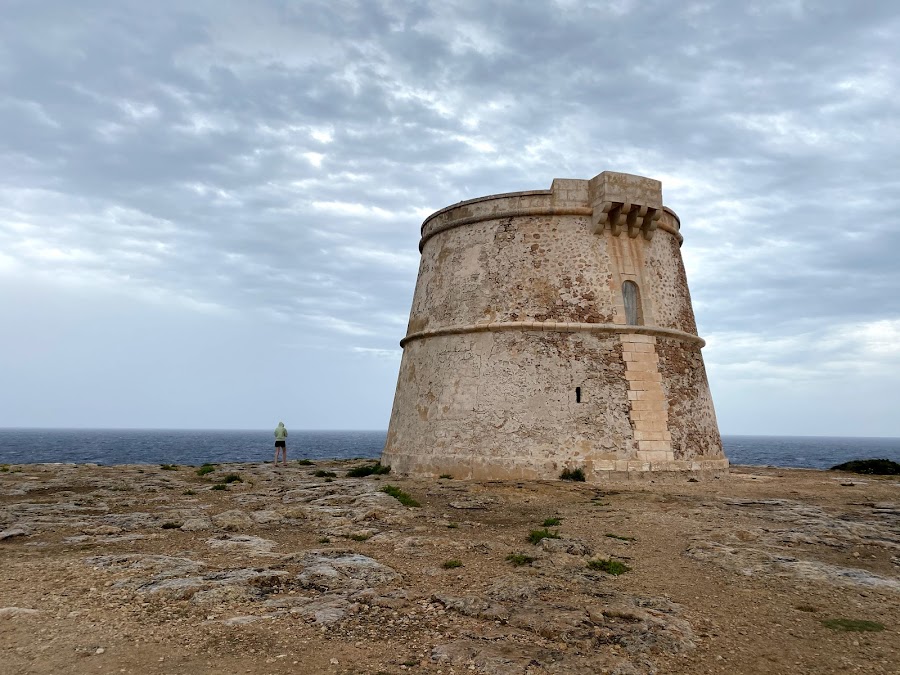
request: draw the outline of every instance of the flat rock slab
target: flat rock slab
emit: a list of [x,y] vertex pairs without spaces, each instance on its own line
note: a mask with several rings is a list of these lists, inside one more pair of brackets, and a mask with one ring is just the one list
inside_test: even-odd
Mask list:
[[29,531],[23,528],[11,528],[1,531],[0,532],[0,541],[17,537],[21,537],[29,535]]
[[338,590],[355,591],[370,587],[392,584],[400,581],[401,577],[396,571],[367,556],[353,553],[335,553],[313,552],[302,557],[299,562],[304,568],[297,578],[303,586],[330,591]]
[[211,548],[218,548],[230,550],[243,549],[256,554],[263,554],[268,553],[277,545],[274,541],[251,535],[222,535],[224,536],[207,539],[206,542]]

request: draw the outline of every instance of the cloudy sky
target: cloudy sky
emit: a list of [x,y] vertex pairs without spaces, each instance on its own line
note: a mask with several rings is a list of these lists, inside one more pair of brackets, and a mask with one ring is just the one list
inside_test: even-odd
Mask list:
[[721,430],[726,433],[900,436],[900,36],[900,6],[892,0],[609,1],[502,2],[369,0],[134,2],[0,1],[0,426],[268,428],[280,417],[291,427],[386,429],[418,262],[418,227],[428,213],[459,200],[499,192],[548,188],[554,177],[588,178],[606,169],[662,179],[666,203],[682,217],[686,264]]

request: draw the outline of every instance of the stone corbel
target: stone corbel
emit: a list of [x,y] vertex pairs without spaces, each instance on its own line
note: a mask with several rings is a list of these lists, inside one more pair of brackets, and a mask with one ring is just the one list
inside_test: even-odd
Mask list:
[[658,181],[639,176],[615,172],[603,172],[590,180],[588,187],[589,202],[593,207],[591,231],[596,234],[604,232],[608,227],[613,236],[618,236],[625,230],[630,238],[636,238],[640,233],[647,240],[651,239],[658,226],[663,210],[661,185]]
[[610,216],[610,213],[615,205],[613,202],[605,201],[595,205],[593,209],[591,230],[593,234],[597,234],[602,233],[605,229]]
[[629,213],[628,226],[628,233],[629,237],[633,238],[637,237],[638,233],[642,233],[646,240],[651,240],[661,216],[661,209],[656,209],[646,206],[641,206]]
[[662,213],[661,209],[625,202],[605,201],[594,206],[592,221],[592,232],[596,234],[603,232],[608,225],[612,236],[618,236],[627,229],[628,237],[635,238],[640,232],[648,242],[652,237]]

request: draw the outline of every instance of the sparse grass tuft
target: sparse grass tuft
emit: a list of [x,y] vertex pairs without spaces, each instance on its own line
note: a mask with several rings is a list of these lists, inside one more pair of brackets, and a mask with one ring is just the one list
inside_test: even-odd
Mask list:
[[557,526],[561,524],[561,519],[557,517],[552,517],[544,520],[543,527]]
[[541,530],[532,530],[527,537],[529,542],[536,545],[542,540],[546,538],[555,539],[560,539],[558,532],[552,532],[546,528]]
[[322,544],[326,544],[331,543],[331,539],[327,537],[323,537],[318,540],[318,543]]
[[379,461],[373,465],[361,465],[348,470],[347,477],[365,477],[371,475],[384,475],[390,473],[390,466],[382,466]]
[[297,460],[297,464],[303,466],[310,466],[314,465],[314,462],[308,459],[299,459],[301,460]]
[[352,534],[348,536],[351,540],[360,542],[368,540],[370,537],[370,535],[362,534]]
[[173,471],[177,471],[179,467],[177,465],[167,464],[163,464],[160,466],[161,470]]
[[182,523],[171,522],[167,522],[162,524],[162,529],[177,529],[181,527]]
[[527,555],[521,554],[511,554],[506,557],[506,560],[510,562],[515,566],[521,566],[528,565],[534,562],[535,558]]
[[445,480],[449,480],[453,479],[453,476],[450,474],[441,474],[439,477],[439,479]]
[[820,623],[833,630],[849,632],[875,632],[882,631],[886,628],[882,623],[864,620],[858,620],[842,618],[824,620]]
[[0,472],[7,472],[10,470],[10,466],[6,464],[2,464],[4,465],[0,465]]
[[397,499],[402,505],[410,507],[419,507],[422,505],[410,495],[399,488],[391,485],[387,485],[380,489],[383,492]]
[[243,482],[243,479],[239,475],[235,474],[227,474],[220,482],[227,484],[238,482]]
[[462,567],[462,561],[455,559],[450,559],[445,561],[441,566],[445,569],[452,569]]
[[588,560],[587,565],[589,569],[601,571],[616,576],[624,573],[630,571],[630,567],[621,562],[609,559]]
[[459,526],[459,524],[455,522],[451,522],[447,524],[447,528],[452,529],[457,529]]
[[327,477],[323,479],[325,480],[323,481],[328,482],[334,482],[334,478],[330,477]]
[[313,475],[316,477],[328,478],[332,478],[336,477],[336,473],[324,470],[317,470]]
[[623,536],[610,533],[604,535],[609,538],[611,538],[623,541],[637,541],[634,537]]
[[215,471],[215,466],[211,464],[205,463],[196,471],[198,476],[202,476],[206,475]]
[[227,486],[224,484],[219,483],[221,484],[216,484],[212,486],[211,490],[227,490]]
[[560,479],[581,482],[585,482],[585,477],[584,470],[580,467],[572,470],[568,469],[569,468],[564,469],[560,475]]
[[194,490],[188,489],[183,492],[184,495],[195,495],[197,494]]
[[819,608],[809,605],[803,604],[795,607],[796,610],[810,613],[817,612]]

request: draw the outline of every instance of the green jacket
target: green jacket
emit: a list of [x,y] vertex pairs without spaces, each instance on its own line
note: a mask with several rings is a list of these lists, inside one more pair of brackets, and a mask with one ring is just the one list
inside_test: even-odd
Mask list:
[[288,435],[287,429],[285,427],[283,422],[279,422],[279,423],[274,433],[276,440],[284,440]]

